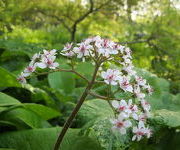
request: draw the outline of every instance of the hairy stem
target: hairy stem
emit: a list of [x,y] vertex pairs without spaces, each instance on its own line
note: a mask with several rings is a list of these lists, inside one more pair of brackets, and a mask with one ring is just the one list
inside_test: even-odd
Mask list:
[[65,123],[59,135],[54,147],[54,150],[59,150],[60,146],[61,143],[68,129],[72,123],[72,122],[79,110],[87,96],[95,81],[96,77],[100,64],[96,64],[95,70],[94,71],[93,76],[91,80],[84,91],[76,105],[71,114]]
[[60,71],[65,72],[70,72],[75,74],[84,80],[88,83],[89,83],[89,80],[85,77],[79,73],[77,72],[73,69],[70,69],[72,70],[57,68],[59,69],[54,69],[54,70],[50,72],[46,72],[38,73],[37,76],[41,75],[45,75],[51,73]]

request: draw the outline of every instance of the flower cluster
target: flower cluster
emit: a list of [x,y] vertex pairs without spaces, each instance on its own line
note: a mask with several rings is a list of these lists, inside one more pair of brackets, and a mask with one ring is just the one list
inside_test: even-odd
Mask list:
[[[104,39],[99,36],[94,36],[96,37],[91,37],[85,40],[80,43],[78,43],[74,48],[71,43],[66,44],[64,48],[61,52],[62,55],[66,56],[71,57],[75,55],[77,56],[77,58],[94,57],[94,56],[97,57],[102,56],[108,58],[110,58],[111,55],[115,55],[123,51],[124,46],[118,45],[118,44],[107,39]],[[128,54],[127,55],[128,57]]]
[[[127,102],[125,100],[117,101],[116,100],[112,101],[112,105],[118,113],[117,118],[113,119],[111,119],[111,123],[113,124],[113,129],[117,129],[122,134],[126,134],[126,130],[130,128],[132,128],[132,133],[133,131],[134,135],[132,139],[133,141],[137,139],[139,141],[143,136],[147,136],[145,137],[149,138],[151,134],[151,130],[147,127],[145,127],[146,121],[149,115],[145,111],[149,112],[150,108],[150,105],[146,103],[142,102],[142,106],[135,105],[137,104],[133,104],[132,99],[128,99],[130,100]],[[146,110],[142,110],[142,107],[144,108]]]
[[56,58],[56,54],[57,54],[55,49],[54,49],[49,51],[47,50],[43,50],[43,51],[42,55],[41,53],[34,54],[34,56],[32,58],[30,63],[29,64],[24,70],[21,74],[21,75],[18,76],[17,80],[21,83],[25,84],[26,82],[26,78],[30,76],[30,75],[36,71],[36,68],[40,68],[43,69],[47,68],[54,69],[60,65],[56,62],[54,62]]
[[[75,45],[72,43],[67,43],[64,47],[60,54],[67,57],[71,58],[72,57],[76,57],[83,60],[90,59],[100,66],[107,61],[111,61],[117,63],[122,66],[121,69],[109,69],[101,72],[101,76],[104,80],[104,83],[110,86],[115,86],[123,92],[128,92],[132,97],[128,100],[113,100],[112,103],[113,108],[117,111],[115,119],[111,119],[111,123],[113,124],[113,129],[117,129],[122,134],[126,134],[127,130],[132,129],[131,131],[134,135],[131,140],[136,140],[138,141],[145,136],[149,138],[151,134],[151,130],[147,126],[147,119],[150,115],[150,109],[151,109],[150,105],[146,100],[146,96],[152,94],[153,90],[146,80],[141,77],[137,75],[132,62],[131,50],[128,48],[119,44],[108,39],[104,39],[99,36],[94,36],[96,37],[91,37]],[[43,49],[43,53],[35,54],[32,59],[30,63],[21,74],[17,79],[22,83],[26,83],[26,78],[36,71],[37,67],[42,69],[47,68],[51,69],[55,69],[60,65],[56,62],[55,62],[57,51],[53,49],[49,51]]]
[[[146,80],[139,76],[137,74],[132,63],[131,49],[118,45],[112,45],[115,43],[105,40],[107,41],[103,41],[101,45],[105,44],[104,51],[102,49],[99,51],[103,52],[103,56],[108,56],[111,54],[115,54],[119,53],[122,55],[116,56],[121,57],[121,58],[119,62],[120,65],[122,65],[122,69],[108,69],[107,71],[103,71],[101,72],[101,76],[104,80],[104,82],[110,86],[116,86],[120,89],[125,92],[129,92],[132,97],[127,103],[125,100],[118,100],[120,101],[114,100],[112,103],[112,105],[116,111],[118,113],[117,118],[111,120],[111,121],[113,125],[113,129],[119,129],[120,134],[125,134],[127,128],[132,128],[132,132],[135,134],[132,139],[132,140],[136,140],[137,138],[138,142],[142,137],[143,136],[150,137],[151,132],[149,128],[145,126],[147,118],[150,116],[150,105],[145,99],[146,95],[151,95],[153,91],[153,90]],[[138,100],[139,101],[133,104],[133,102],[137,101]],[[110,53],[113,51],[115,53]]]

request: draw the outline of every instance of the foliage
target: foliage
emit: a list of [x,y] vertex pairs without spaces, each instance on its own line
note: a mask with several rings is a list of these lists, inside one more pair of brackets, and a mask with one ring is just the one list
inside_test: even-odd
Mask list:
[[[61,128],[48,128],[44,129],[34,129],[21,131],[17,132],[5,133],[1,135],[0,136],[0,147],[13,148],[17,149],[32,150],[39,150],[37,149],[49,150],[53,148],[53,145],[56,138]],[[86,136],[81,137],[79,136],[78,135],[78,129],[70,129],[68,133],[65,138],[64,142],[62,144],[62,150],[91,150],[92,148],[95,150],[101,150],[101,148],[97,142],[97,141],[93,139]],[[42,141],[43,139],[43,143]]]

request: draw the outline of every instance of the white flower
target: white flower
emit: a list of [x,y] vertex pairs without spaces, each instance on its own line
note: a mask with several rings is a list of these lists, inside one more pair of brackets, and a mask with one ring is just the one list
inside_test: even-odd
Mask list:
[[128,109],[127,109],[129,113],[132,117],[133,119],[138,120],[138,113],[137,115],[138,111],[138,106],[134,104],[132,104],[132,100],[130,99],[129,98],[128,105]]
[[147,128],[145,128],[145,133],[148,139],[149,137],[150,139],[150,137],[152,133],[151,129]]
[[143,113],[141,112],[138,117],[138,120],[141,121],[145,122],[147,118],[147,114],[145,113]]
[[132,64],[132,62],[130,58],[129,59],[128,55],[123,55],[122,58],[124,59],[124,63],[127,64]]
[[56,62],[53,61],[57,58],[54,56],[49,56],[47,57],[43,57],[41,61],[42,62],[36,63],[37,66],[42,69],[47,68],[54,69],[60,65]]
[[132,126],[132,124],[130,120],[125,120],[124,116],[120,114],[117,119],[115,119],[111,120],[111,122],[114,126],[113,125],[112,129],[118,129],[121,134],[126,134],[126,128],[128,128]]
[[26,77],[30,75],[32,74],[30,73],[33,73],[35,71],[36,67],[33,62],[31,62],[28,67],[26,67],[23,73],[24,75],[24,77]]
[[145,100],[141,100],[141,105],[143,108],[145,112],[149,112],[151,108],[150,104],[146,101]]
[[25,84],[26,82],[26,81],[25,77],[23,73],[20,74],[22,75],[19,75],[17,79],[21,84]]
[[92,42],[96,43],[94,44],[98,46],[102,40],[100,36],[96,36],[94,37],[90,37],[84,40],[84,43],[87,44],[87,45],[92,43]]
[[74,43],[67,43],[64,47],[62,51],[67,51],[71,49],[72,48],[72,44]]
[[138,127],[133,127],[133,133],[135,134],[132,139],[132,141],[135,141],[137,138],[137,141],[140,141],[143,135],[144,136],[146,133],[146,129],[144,125],[144,122],[140,121],[139,120]]
[[117,85],[117,81],[120,80],[121,76],[120,77],[121,73],[119,70],[112,69],[108,69],[106,72],[102,72],[101,75],[104,80],[105,78],[104,82],[105,80],[105,83],[113,85]]
[[140,101],[141,99],[145,98],[145,94],[141,92],[139,85],[135,85],[134,88],[134,93],[138,99],[139,97]]
[[56,51],[58,50],[55,49],[53,49],[49,51],[47,50],[43,50],[44,54],[43,53],[43,57],[47,57],[51,56],[49,57],[56,55]]
[[124,65],[122,70],[126,71],[127,72],[129,76],[135,75],[136,73],[136,71],[132,69],[135,67],[131,64],[129,64],[127,65],[123,63]]
[[124,100],[119,101],[113,100],[112,102],[112,106],[118,110],[120,112],[126,110],[128,107],[128,105],[126,101]]
[[55,49],[48,51],[47,50],[43,50],[44,53],[41,55],[41,59],[40,62],[35,63],[36,66],[42,69],[47,68],[54,69],[60,65],[56,62],[54,62],[56,58],[55,54],[56,55],[57,54]]
[[151,95],[152,95],[153,91],[153,89],[149,84],[147,85],[143,88],[147,89],[148,94]]
[[136,75],[135,79],[138,85],[141,86],[145,87],[146,85],[146,80],[141,77],[137,76]]
[[131,52],[130,48],[125,48],[125,50],[124,50],[126,54],[126,57],[130,58],[131,59],[132,59]]
[[93,47],[90,45],[86,45],[85,43],[76,44],[80,47],[74,47],[73,50],[77,55],[77,58],[81,58],[85,56],[89,56],[90,55],[90,51]]
[[32,58],[31,61],[31,62],[35,62],[39,57],[40,59],[40,54],[36,53],[35,53]]
[[124,76],[120,79],[122,80],[119,80],[120,88],[122,89],[126,92],[127,91],[132,93],[133,92],[133,88],[131,84],[130,85],[128,77]]
[[114,42],[111,41],[107,39],[103,39],[101,43],[99,40],[99,43],[97,45],[99,54],[101,54],[106,57],[109,57],[111,53],[112,54],[117,54],[118,52],[118,50],[113,48],[114,44],[115,46]]
[[126,118],[130,117],[131,115],[133,119],[138,120],[138,114],[137,116],[138,109],[137,105],[133,105],[132,102],[132,101],[133,100],[129,99],[128,103],[124,100],[118,101],[114,100],[112,101],[112,105],[117,111],[121,112],[122,115]]
[[125,46],[119,45],[118,45],[116,49],[120,51],[121,54],[123,54],[125,49]]
[[72,44],[74,43],[67,43],[64,47],[60,54],[61,54],[65,56],[70,57],[74,56],[75,54],[72,50]]
[[68,51],[70,52],[60,53],[64,56],[71,57],[75,55],[76,54],[72,51]]

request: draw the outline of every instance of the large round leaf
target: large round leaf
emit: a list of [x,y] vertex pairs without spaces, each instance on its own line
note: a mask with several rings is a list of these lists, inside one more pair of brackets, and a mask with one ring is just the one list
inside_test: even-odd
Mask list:
[[51,108],[47,107],[43,105],[37,104],[23,104],[23,106],[26,106],[24,107],[34,112],[39,115],[39,116],[45,120],[47,120],[60,116],[60,113],[57,111]]
[[159,119],[163,121],[163,125],[170,127],[180,127],[180,111],[172,111],[165,109],[161,109],[163,110],[159,110],[155,111],[155,118],[153,118],[157,120]]
[[50,124],[34,112],[30,110],[28,110],[24,108],[18,107],[20,108],[10,109],[8,110],[10,111],[5,111],[1,113],[0,118],[0,120],[5,121],[11,122],[15,124],[17,128],[21,129],[32,128],[37,128],[50,127]]
[[[61,129],[62,128],[48,128],[44,129],[36,129],[13,132],[10,132],[2,134],[0,134],[0,147],[5,148],[14,148],[18,150],[52,150],[58,135]],[[79,130],[75,129],[69,129],[63,140],[61,150],[102,150],[96,140],[85,136],[78,136]]]
[[55,72],[53,73],[52,73],[48,75],[48,79],[50,87],[56,89],[60,89],[64,91],[64,92],[68,94],[72,92],[75,87],[75,79],[73,74],[69,72]]

